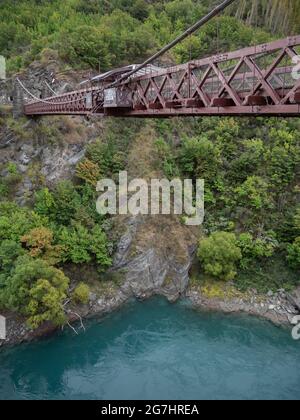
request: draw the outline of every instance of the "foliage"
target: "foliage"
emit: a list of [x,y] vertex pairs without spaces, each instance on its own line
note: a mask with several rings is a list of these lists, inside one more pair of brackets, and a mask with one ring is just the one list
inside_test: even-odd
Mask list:
[[252,208],[256,210],[266,209],[272,207],[272,202],[271,197],[269,193],[269,187],[266,181],[260,177],[256,176],[249,176],[245,182],[236,189],[237,197],[240,204],[244,206]]
[[4,202],[0,204],[0,240],[14,240],[15,242],[19,242],[21,236],[22,236],[30,230],[36,228],[42,227],[48,222],[46,218],[29,209],[25,208],[19,208],[15,203]]
[[[1,22],[0,27],[0,49],[2,54],[8,58],[8,71],[14,72],[29,64],[37,58],[44,60],[50,50],[47,58],[54,57],[76,68],[90,67],[98,70],[100,65],[102,71],[125,64],[140,62],[155,50],[175,37],[207,12],[213,5],[212,0],[205,2],[198,0],[173,0],[149,2],[141,0],[90,0],[86,2],[82,0],[67,0],[62,3],[58,0],[48,2],[36,0],[21,0],[17,2],[2,0],[0,7]],[[245,46],[255,41],[265,42],[268,38],[267,34],[260,29],[252,29],[235,18],[225,15],[209,23],[203,30],[177,46],[171,53],[173,61],[181,62],[191,58],[198,58],[210,52],[217,53],[220,47],[228,49]],[[220,39],[218,44],[215,36],[219,27]]]
[[292,267],[296,269],[300,269],[300,237],[297,237],[293,243],[288,245],[288,255],[287,257],[288,261]]
[[244,233],[239,236],[238,241],[239,248],[241,249],[242,255],[242,259],[240,263],[242,268],[245,269],[249,268],[250,264],[259,259],[271,257],[274,253],[278,245],[276,241],[272,238],[267,237],[254,239],[250,233]]
[[[87,160],[89,165],[97,175],[100,174],[104,177],[112,177],[112,176],[125,168],[126,159],[126,155],[120,149],[114,141],[110,141],[106,143],[99,140],[88,145],[86,152]],[[92,179],[95,175],[93,174]],[[97,181],[100,179],[98,177]]]
[[202,136],[198,138],[185,138],[179,155],[179,162],[183,172],[187,175],[193,178],[205,178],[210,185],[215,178],[218,165],[220,162],[220,150],[216,145],[205,136]]
[[23,255],[25,252],[22,247],[21,244],[16,242],[12,240],[5,240],[0,242],[0,266],[1,274],[6,273],[6,274],[10,272],[11,268],[16,260],[17,260],[19,256]]
[[57,324],[63,322],[63,314],[62,303],[65,298],[69,283],[68,279],[63,272],[49,265],[46,261],[39,259],[34,259],[29,256],[25,255],[19,257],[5,282],[5,287],[1,292],[1,302],[7,309],[16,310],[25,315],[29,316],[29,322],[34,328],[44,321],[51,321]]
[[76,176],[80,179],[81,179],[94,186],[96,186],[98,181],[100,180],[100,171],[98,165],[94,163],[88,159],[85,159],[77,165],[76,170]]
[[233,280],[237,273],[237,263],[241,260],[242,256],[240,248],[239,249],[237,239],[234,234],[226,232],[215,232],[208,238],[200,240],[198,252],[198,256],[204,267],[206,273],[223,280]]
[[40,326],[44,321],[50,321],[56,325],[63,325],[66,319],[62,303],[66,296],[66,290],[62,286],[59,288],[53,286],[47,279],[39,279],[36,283],[30,290],[30,300],[26,309],[26,313],[29,315],[28,324],[34,329]]
[[89,302],[90,289],[89,289],[88,285],[85,284],[81,282],[75,289],[72,295],[72,298],[75,303],[79,303],[86,304]]
[[42,258],[46,260],[49,264],[54,265],[60,262],[63,249],[60,245],[53,245],[53,233],[50,229],[43,227],[33,229],[21,238],[21,242],[26,245],[26,247],[29,251],[29,255],[35,258]]
[[70,261],[76,264],[88,263],[95,259],[100,269],[108,268],[111,263],[111,260],[108,254],[107,245],[107,239],[105,234],[99,226],[95,226],[90,232],[85,227],[78,223],[71,227],[64,227],[61,231],[59,239],[60,244],[64,247],[64,261]]
[[166,176],[171,179],[172,178],[177,177],[179,174],[174,154],[173,154],[171,146],[162,138],[159,138],[155,143],[160,168],[161,168]]

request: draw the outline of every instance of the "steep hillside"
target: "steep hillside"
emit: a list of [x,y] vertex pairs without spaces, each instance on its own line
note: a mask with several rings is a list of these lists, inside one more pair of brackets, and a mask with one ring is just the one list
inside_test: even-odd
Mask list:
[[[289,120],[279,119],[190,118],[166,120],[135,120],[65,117],[14,120],[6,107],[0,107],[0,310],[12,320],[18,340],[28,335],[28,331],[44,326],[64,324],[80,315],[88,315],[113,309],[131,296],[142,298],[157,293],[163,294],[172,300],[185,293],[187,286],[209,297],[224,297],[224,288],[240,301],[253,299],[252,293],[260,295],[260,303],[269,306],[264,299],[274,296],[275,308],[282,294],[299,286],[300,248],[299,166],[300,162],[299,119]],[[100,57],[101,70],[128,63],[138,62],[171,39],[199,17],[214,2],[185,0],[163,1],[90,0],[45,1],[30,0],[14,2],[2,1],[0,7],[0,51],[7,57],[10,74],[20,70],[31,88],[39,94],[45,73],[55,71],[58,82],[57,88],[73,87],[80,78],[67,69],[97,71]],[[117,179],[119,170],[127,170],[130,177],[150,178],[155,177],[205,179],[206,215],[204,225],[197,229],[185,226],[184,217],[170,216],[102,217],[96,211],[96,183],[101,178]],[[254,29],[232,16],[225,15],[209,24],[205,28],[178,47],[165,59],[169,62],[178,62],[212,53],[268,40],[281,34],[272,35],[258,25]]]

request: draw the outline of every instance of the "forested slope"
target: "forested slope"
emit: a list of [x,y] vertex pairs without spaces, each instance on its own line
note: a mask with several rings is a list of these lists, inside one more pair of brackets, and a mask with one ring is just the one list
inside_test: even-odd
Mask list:
[[[42,178],[37,180],[35,197],[28,199],[27,206],[21,208],[14,203],[14,191],[22,176],[16,163],[8,162],[1,168],[3,176],[0,182],[0,305],[3,309],[17,312],[27,317],[31,326],[36,327],[48,320],[60,324],[67,321],[63,305],[69,297],[76,304],[89,302],[89,286],[83,283],[70,286],[70,279],[66,275],[70,266],[95,267],[101,275],[111,266],[114,252],[114,230],[109,219],[101,218],[95,211],[96,192],[95,185],[99,177],[115,177],[119,170],[128,169],[128,158],[132,142],[141,139],[151,129],[153,139],[151,160],[157,171],[171,178],[176,176],[206,179],[206,218],[199,240],[198,256],[202,266],[193,275],[193,282],[233,281],[234,286],[242,291],[252,288],[265,292],[282,288],[291,289],[299,284],[300,248],[299,166],[300,162],[299,119],[291,120],[258,118],[254,119],[212,118],[195,119],[189,118],[160,121],[108,121],[101,137],[87,147],[85,158],[78,164],[74,180],[61,182],[50,188]],[[97,70],[100,64],[102,70],[129,63],[137,63],[170,40],[198,18],[216,2],[184,0],[165,1],[123,0],[68,0],[62,1],[30,0],[19,1],[3,0],[0,5],[0,53],[8,58],[8,69],[11,74],[27,66],[34,60],[46,61],[49,54],[58,60],[62,68],[89,69]],[[238,8],[210,23],[170,53],[167,62],[182,62],[189,59],[282,37],[286,28],[279,32],[277,24],[272,25],[272,19],[286,11],[284,16],[291,33],[299,26],[298,8],[291,16],[289,2],[275,2],[270,9],[263,0],[254,11],[241,1]],[[43,120],[37,123],[36,130],[53,142],[64,141],[66,120],[56,121]],[[28,137],[32,135],[23,121],[15,122],[9,117],[0,114],[0,128],[8,127],[17,135]],[[252,21],[257,9],[257,17],[252,27],[235,16]]]

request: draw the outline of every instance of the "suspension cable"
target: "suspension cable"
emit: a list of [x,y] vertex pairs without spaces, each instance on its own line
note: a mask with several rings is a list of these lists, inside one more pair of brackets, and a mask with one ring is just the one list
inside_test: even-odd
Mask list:
[[55,96],[59,96],[51,87],[47,82],[45,79],[45,83],[48,88]]
[[[21,79],[17,78],[17,81],[26,93],[32,97],[36,102],[40,102],[52,105],[64,105],[82,101],[85,98],[80,98],[69,101],[61,102],[53,102],[49,100],[45,100],[37,97],[28,90],[20,80]],[[28,105],[30,105],[29,103]]]

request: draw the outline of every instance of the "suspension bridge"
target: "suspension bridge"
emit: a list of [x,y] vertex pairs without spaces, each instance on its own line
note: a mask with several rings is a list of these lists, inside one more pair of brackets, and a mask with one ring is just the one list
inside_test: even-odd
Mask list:
[[97,84],[88,88],[40,99],[33,96],[27,89],[23,82],[18,81],[30,100],[24,104],[24,112],[26,116],[45,115],[90,115],[95,114],[107,116],[124,117],[161,118],[175,116],[277,116],[289,117],[300,116],[300,77],[296,71],[300,49],[300,36],[294,36],[264,44],[244,48],[237,51],[222,53],[167,68],[159,68],[151,63],[179,42],[186,38],[236,0],[226,0],[179,37],[141,65],[134,65],[110,71],[96,78]]

